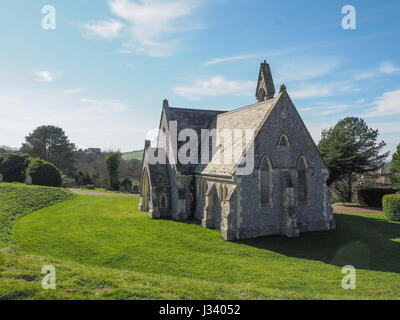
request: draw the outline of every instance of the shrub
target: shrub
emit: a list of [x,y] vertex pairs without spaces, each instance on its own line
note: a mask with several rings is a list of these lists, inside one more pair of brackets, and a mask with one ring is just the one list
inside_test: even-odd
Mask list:
[[382,202],[383,210],[388,219],[389,219],[393,221],[400,221],[400,195],[385,195],[383,198]]
[[358,191],[358,202],[362,205],[364,205],[376,207],[382,207],[382,199],[385,195],[390,194],[395,194],[400,189],[396,189],[388,187],[383,187],[379,188],[375,187],[376,188],[360,188]]
[[25,154],[11,153],[7,153],[5,154],[0,154],[0,171],[3,175],[3,182],[25,182],[25,173],[30,161],[29,156]]
[[96,188],[96,186],[94,185],[88,184],[90,185],[86,185],[85,188],[91,190],[97,189]]
[[37,185],[45,186],[60,187],[62,183],[62,179],[61,172],[52,164],[37,158],[38,159],[33,159],[28,167],[26,174],[27,178],[29,175],[32,179],[32,184]]

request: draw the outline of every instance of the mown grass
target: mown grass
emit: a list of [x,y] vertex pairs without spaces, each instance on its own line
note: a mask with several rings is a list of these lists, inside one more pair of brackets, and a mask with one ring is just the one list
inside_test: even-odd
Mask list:
[[[337,230],[329,232],[305,233],[299,238],[270,237],[238,242],[227,242],[222,239],[219,231],[204,229],[196,222],[185,223],[168,220],[150,220],[147,215],[137,210],[138,198],[116,198],[92,196],[79,196],[71,200],[26,215],[16,223],[12,238],[16,246],[2,250],[0,257],[0,298],[116,299],[351,299],[398,299],[400,295],[400,223],[389,222],[383,215],[336,215]],[[57,272],[57,289],[48,291],[41,289],[41,267],[46,264],[55,265]],[[340,270],[346,265],[352,265],[357,268],[357,290],[344,290],[341,285],[343,275]]]
[[27,214],[63,201],[74,198],[74,196],[71,192],[58,188],[54,188],[34,186],[27,186],[23,184],[15,183],[0,183],[0,246],[9,240],[10,233],[16,220],[22,216]]

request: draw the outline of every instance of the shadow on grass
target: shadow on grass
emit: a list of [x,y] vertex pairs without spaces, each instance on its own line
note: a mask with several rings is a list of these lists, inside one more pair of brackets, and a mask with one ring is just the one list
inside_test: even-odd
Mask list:
[[255,247],[272,251],[286,256],[321,261],[325,263],[342,267],[346,265],[351,265],[357,268],[378,271],[400,273],[400,243],[391,239],[400,238],[400,223],[394,223],[384,220],[351,215],[336,214],[335,217],[337,227],[334,231],[302,233],[299,238],[288,238],[281,236],[273,236],[241,241],[240,243]]

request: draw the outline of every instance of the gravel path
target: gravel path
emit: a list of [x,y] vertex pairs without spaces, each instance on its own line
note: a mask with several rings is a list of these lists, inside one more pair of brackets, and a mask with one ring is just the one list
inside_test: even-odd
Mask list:
[[109,193],[103,193],[87,190],[78,189],[74,188],[70,188],[66,189],[77,194],[86,195],[104,196],[115,197],[136,197],[140,195],[132,194],[127,194]]
[[342,213],[346,214],[348,213],[367,214],[379,214],[383,213],[381,209],[379,208],[372,207],[368,207],[349,205],[344,205],[334,204],[332,205],[334,213]]

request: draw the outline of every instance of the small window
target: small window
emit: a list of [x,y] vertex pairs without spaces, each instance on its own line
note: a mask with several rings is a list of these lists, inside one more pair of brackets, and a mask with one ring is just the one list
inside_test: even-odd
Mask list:
[[289,141],[287,136],[283,134],[280,138],[278,144],[279,147],[289,147]]

